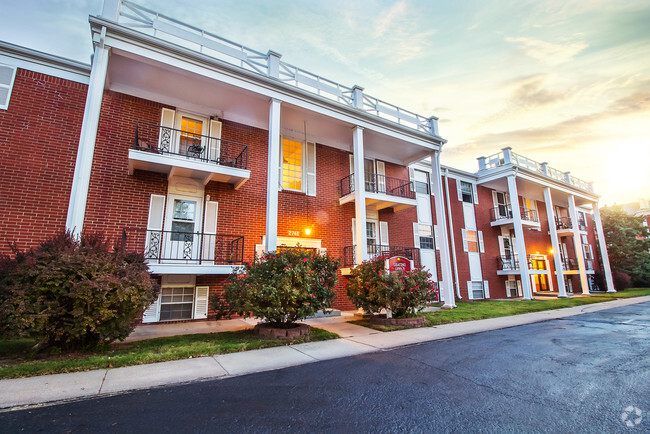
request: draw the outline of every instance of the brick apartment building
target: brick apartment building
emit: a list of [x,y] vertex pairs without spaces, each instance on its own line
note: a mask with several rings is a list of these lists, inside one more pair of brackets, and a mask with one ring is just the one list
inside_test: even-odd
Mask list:
[[[352,310],[342,285],[354,264],[381,254],[404,256],[431,271],[446,305],[453,308],[456,299],[532,298],[538,291],[558,294],[613,289],[598,210],[598,198],[588,183],[514,153],[508,148],[493,156],[479,159],[479,172],[468,173],[439,165],[443,139],[439,136],[437,118],[421,116],[370,96],[360,86],[344,86],[284,62],[278,52],[258,52],[126,1],[106,0],[102,15],[89,17],[94,49],[92,66],[0,42],[0,186],[5,217],[0,224],[0,253],[8,253],[7,241],[29,248],[64,228],[76,232],[101,231],[127,249],[145,252],[152,274],[161,279],[162,295],[145,313],[143,322],[201,319],[209,317],[208,295],[222,290],[225,279],[237,267],[262,252],[298,246],[344,259],[334,307]],[[604,275],[607,288],[596,288],[595,272]]]

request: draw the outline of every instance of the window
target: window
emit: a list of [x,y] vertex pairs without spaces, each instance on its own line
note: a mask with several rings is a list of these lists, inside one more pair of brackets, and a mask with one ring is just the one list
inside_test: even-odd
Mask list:
[[194,119],[183,116],[181,120],[179,144],[179,154],[183,155],[200,156],[203,149],[202,144],[203,122],[199,120]]
[[472,295],[471,299],[481,299],[485,298],[483,281],[474,281],[470,282],[470,288]]
[[415,169],[414,172],[414,181],[416,194],[417,193],[429,194],[430,190],[429,173],[424,171],[422,171]]
[[493,198],[495,210],[495,218],[497,219],[512,218],[512,214],[509,208],[509,199],[506,193],[494,191],[493,194]]
[[168,287],[161,289],[160,320],[161,321],[181,320],[192,319],[193,304],[194,298],[194,287]]
[[419,224],[418,227],[419,240],[421,249],[434,249],[433,227],[431,225],[427,225]]
[[460,181],[460,190],[461,188],[462,201],[468,203],[474,203],[473,192],[472,184],[464,181]]
[[471,252],[479,252],[479,242],[477,232],[472,230],[466,230],[467,243],[468,251]]
[[302,191],[302,186],[303,180],[302,176],[303,166],[303,143],[287,139],[283,139],[282,160],[282,186],[284,189]]
[[518,286],[518,282],[515,280],[506,280],[506,293],[507,297],[518,297],[519,295]]
[[581,211],[578,211],[577,214],[578,221],[578,225],[580,230],[586,230],[586,220],[585,213]]
[[172,230],[171,239],[173,241],[186,241],[186,236],[194,232],[196,208],[196,202],[194,201],[175,199],[174,203],[171,230]]
[[16,67],[0,64],[0,109],[7,109],[8,107],[12,89],[14,82],[16,71]]

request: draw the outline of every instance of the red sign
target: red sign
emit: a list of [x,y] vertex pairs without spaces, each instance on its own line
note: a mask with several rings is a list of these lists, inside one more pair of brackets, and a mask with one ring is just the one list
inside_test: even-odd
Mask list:
[[405,272],[411,271],[411,264],[410,260],[404,257],[396,256],[390,258],[387,260],[388,268],[388,272],[394,272],[398,271]]

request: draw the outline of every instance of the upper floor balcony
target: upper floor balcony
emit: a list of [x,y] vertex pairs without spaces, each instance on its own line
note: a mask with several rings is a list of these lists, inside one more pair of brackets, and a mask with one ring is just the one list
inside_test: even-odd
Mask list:
[[[512,207],[509,203],[508,205],[501,205],[490,209],[491,226],[513,225],[514,223]],[[539,228],[540,224],[537,210],[532,210],[525,207],[519,207],[519,212],[522,224],[522,226]]]
[[515,153],[509,147],[504,149],[500,152],[487,157],[481,157],[478,159],[479,167],[479,173],[505,166],[511,165],[545,177],[552,180],[572,187],[581,190],[590,194],[594,193],[593,182],[588,182],[571,175],[570,172],[563,172],[550,166],[545,162],[540,163],[534,160],[519,154]]
[[152,274],[230,274],[233,270],[233,266],[239,266],[243,264],[244,243],[244,236],[212,234],[201,232],[192,232],[157,230],[138,228],[123,228],[121,247],[123,251],[130,252],[143,253]]
[[243,144],[192,132],[185,129],[179,129],[143,122],[137,122],[135,132],[133,148],[129,150],[129,175],[136,169],[166,174],[168,177],[181,176],[199,179],[205,184],[211,181],[222,182],[232,184],[236,190],[250,178],[250,172],[247,168],[248,162],[248,147]]
[[[364,188],[366,193],[365,197],[366,205],[374,208],[378,210],[391,207],[396,211],[412,207],[417,205],[415,190],[413,183],[411,181],[378,174],[369,172],[364,172]],[[341,205],[348,202],[354,201],[355,181],[354,174],[350,174],[339,181],[339,188],[341,196],[339,201]]]

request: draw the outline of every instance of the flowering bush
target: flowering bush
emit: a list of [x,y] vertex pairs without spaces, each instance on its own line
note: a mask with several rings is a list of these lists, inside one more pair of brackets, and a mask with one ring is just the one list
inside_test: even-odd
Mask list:
[[340,265],[338,261],[332,259],[325,255],[319,255],[296,249],[292,249],[274,253],[266,254],[251,264],[246,264],[244,273],[231,275],[225,289],[225,302],[218,296],[212,297],[212,307],[220,312],[220,316],[226,316],[235,313],[245,317],[250,316],[264,318],[276,327],[290,327],[292,323],[314,314],[319,310],[329,308],[335,295],[332,289],[336,286],[337,280],[336,272]]
[[395,317],[411,316],[428,303],[439,301],[439,293],[436,284],[430,280],[431,274],[419,267],[407,272],[397,272],[389,273],[385,268],[385,261],[387,257],[383,256],[371,261],[365,261],[360,265],[354,268],[351,273],[352,278],[347,287],[347,293],[356,306],[362,308],[368,312],[375,313],[383,309],[390,310]]

